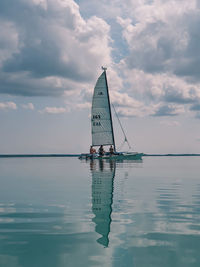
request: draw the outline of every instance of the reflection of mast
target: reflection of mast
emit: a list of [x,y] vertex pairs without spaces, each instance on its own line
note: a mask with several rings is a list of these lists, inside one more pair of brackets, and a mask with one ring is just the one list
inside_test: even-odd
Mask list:
[[109,236],[111,223],[112,219],[111,218],[113,198],[113,185],[115,173],[115,162],[110,161],[109,163],[102,161],[104,160],[99,160],[99,167],[93,164],[98,163],[98,161],[92,164],[91,163],[92,181],[92,210],[95,216],[92,220],[96,224],[95,231],[102,236],[96,241],[106,247],[108,247],[109,242]]

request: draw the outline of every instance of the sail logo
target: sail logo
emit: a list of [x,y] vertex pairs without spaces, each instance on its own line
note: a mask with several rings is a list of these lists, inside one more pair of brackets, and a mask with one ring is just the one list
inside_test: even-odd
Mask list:
[[98,92],[98,95],[103,95],[103,92]]

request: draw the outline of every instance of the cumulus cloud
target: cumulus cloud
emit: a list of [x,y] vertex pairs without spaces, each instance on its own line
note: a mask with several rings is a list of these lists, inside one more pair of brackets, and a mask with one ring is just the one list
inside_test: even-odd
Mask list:
[[17,105],[13,102],[0,102],[0,110],[9,110],[7,109],[16,110],[17,109]]
[[164,2],[162,1],[155,0],[150,2],[146,1],[141,2],[130,17],[125,19],[118,17],[118,23],[123,27],[123,36],[127,42],[130,50],[130,53],[126,60],[127,66],[132,69],[137,68],[150,73],[158,73],[169,72],[174,74],[192,79],[197,82],[199,81],[199,76],[195,70],[195,66],[197,70],[200,62],[199,51],[199,35],[198,26],[200,18],[199,11],[196,7],[196,0],[188,1],[177,1],[169,0]]
[[[79,85],[94,79],[94,70],[99,68],[103,64],[111,64],[111,48],[109,44],[111,40],[109,34],[110,26],[102,19],[94,16],[86,20],[82,18],[79,10],[79,6],[72,0],[35,0],[25,1],[21,0],[17,1],[13,0],[8,1],[4,0],[0,4],[0,14],[2,18],[0,30],[1,37],[3,34],[3,42],[0,43],[0,60],[1,72],[0,76],[2,83],[0,90],[3,93],[27,95],[57,95],[62,94],[64,90],[70,90],[71,81]],[[57,87],[55,81],[57,78],[65,87],[61,85]]]
[[147,1],[129,1],[123,4],[123,7],[126,11],[126,16],[123,16],[123,11],[117,18],[117,22],[121,27],[124,40],[126,41],[129,52],[126,57],[122,59],[119,65],[125,79],[129,96],[141,101],[147,105],[151,105],[158,108],[153,114],[155,116],[175,116],[183,113],[189,110],[197,111],[200,98],[200,81],[198,72],[200,61],[200,51],[198,26],[200,18],[199,8],[196,1],[174,1],[170,0],[166,1],[157,1],[159,0]]
[[[100,65],[108,66],[108,80],[112,100],[121,116],[176,116],[187,112],[198,117],[200,98],[200,77],[198,72],[200,65],[200,36],[199,29],[200,15],[199,2],[195,0],[185,0],[179,1],[169,0],[165,1],[155,0],[150,1],[144,0],[130,0],[124,1],[114,0],[109,2],[104,0],[83,1],[65,0],[32,0],[28,1],[20,0],[2,0],[0,4],[0,32],[3,37],[0,41],[0,78],[1,82],[0,93],[13,95],[34,96],[57,96],[64,95],[67,107],[71,109],[75,106],[79,108],[88,108],[91,103],[92,92]],[[60,112],[65,112],[61,108]]]

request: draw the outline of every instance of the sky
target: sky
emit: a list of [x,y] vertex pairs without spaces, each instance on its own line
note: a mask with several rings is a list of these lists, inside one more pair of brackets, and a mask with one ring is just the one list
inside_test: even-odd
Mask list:
[[[101,66],[106,66],[111,102],[114,104],[133,150],[146,153],[200,153],[200,0],[114,0],[110,1],[100,0],[0,0],[0,154],[11,153],[78,153],[87,152],[91,143],[90,116],[92,93],[97,79],[101,73]],[[116,119],[114,119],[115,136],[117,147],[124,141]]]

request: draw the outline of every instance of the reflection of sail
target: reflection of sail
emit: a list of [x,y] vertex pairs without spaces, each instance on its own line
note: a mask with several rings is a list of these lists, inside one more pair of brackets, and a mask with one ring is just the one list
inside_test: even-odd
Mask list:
[[113,184],[115,173],[115,162],[110,161],[109,163],[103,161],[102,159],[98,161],[91,161],[92,183],[92,210],[95,216],[93,219],[96,225],[95,230],[98,233],[102,236],[96,241],[106,247],[107,247],[109,243],[109,237],[111,221],[112,206],[113,200]]

